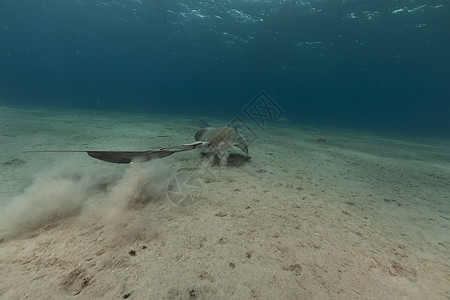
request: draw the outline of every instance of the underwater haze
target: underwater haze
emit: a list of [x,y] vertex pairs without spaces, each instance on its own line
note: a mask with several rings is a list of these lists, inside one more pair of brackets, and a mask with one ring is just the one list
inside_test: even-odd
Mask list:
[[202,115],[237,115],[263,89],[284,111],[286,117],[299,123],[418,134],[449,135],[450,121],[450,58],[449,3],[445,0],[334,0],[282,1],[230,0],[226,1],[118,0],[1,0],[0,5],[0,104],[27,106],[163,112],[187,112]]
[[0,299],[108,299],[450,299],[450,0],[17,0],[0,0]]

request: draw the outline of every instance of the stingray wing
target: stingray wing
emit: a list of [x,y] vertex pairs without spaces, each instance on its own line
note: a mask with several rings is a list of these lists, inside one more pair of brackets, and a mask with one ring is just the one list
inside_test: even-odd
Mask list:
[[194,137],[196,141],[205,141],[210,133],[215,130],[217,129],[213,127],[206,127],[199,130],[195,133]]

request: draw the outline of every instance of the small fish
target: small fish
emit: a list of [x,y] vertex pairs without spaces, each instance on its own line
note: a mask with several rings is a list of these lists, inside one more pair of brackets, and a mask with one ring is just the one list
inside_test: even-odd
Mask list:
[[279,122],[291,122],[291,119],[290,119],[286,117],[283,117],[276,120]]

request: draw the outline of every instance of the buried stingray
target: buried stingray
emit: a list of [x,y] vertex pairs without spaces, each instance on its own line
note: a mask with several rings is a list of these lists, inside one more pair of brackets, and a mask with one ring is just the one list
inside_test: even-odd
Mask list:
[[228,159],[227,155],[219,155],[233,146],[235,146],[242,150],[248,158],[248,144],[244,137],[234,128],[226,126],[219,128],[207,127],[201,129],[194,135],[196,142],[189,144],[183,144],[175,146],[166,147],[162,147],[156,150],[138,151],[24,151],[27,152],[85,152],[93,158],[108,162],[124,164],[131,163],[134,161],[141,162],[162,158],[173,154],[173,153],[192,150],[199,148],[206,147],[214,154],[214,161],[219,164],[227,163],[224,157]]

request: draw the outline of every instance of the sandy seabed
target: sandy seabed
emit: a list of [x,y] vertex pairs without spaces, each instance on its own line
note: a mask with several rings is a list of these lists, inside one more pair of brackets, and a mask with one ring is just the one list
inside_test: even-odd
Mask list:
[[[450,299],[450,140],[414,137],[393,137],[361,131],[297,126],[290,123],[267,123],[261,128],[252,124],[242,132],[251,140],[249,148],[251,161],[230,164],[226,167],[210,167],[200,149],[179,153],[160,160],[128,165],[111,164],[93,159],[83,153],[22,153],[25,150],[143,150],[193,142],[193,135],[198,128],[190,122],[192,116],[103,113],[89,111],[37,110],[0,107],[0,242],[0,298],[9,299]],[[225,125],[230,120],[210,120],[213,126]]]

